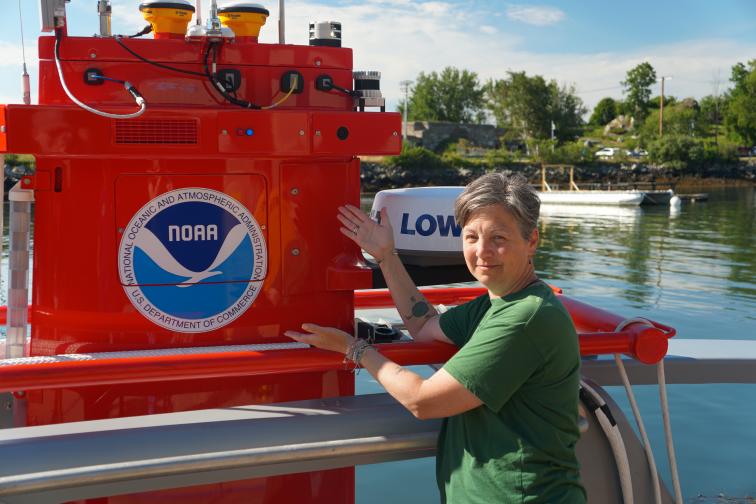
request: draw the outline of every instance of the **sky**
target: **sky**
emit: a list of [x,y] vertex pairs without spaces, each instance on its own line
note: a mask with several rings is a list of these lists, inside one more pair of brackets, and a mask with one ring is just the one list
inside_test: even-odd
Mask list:
[[[377,70],[382,72],[381,88],[391,111],[402,96],[399,83],[403,80],[415,80],[419,72],[441,71],[447,65],[476,72],[482,82],[506,77],[506,71],[522,71],[572,86],[590,110],[603,97],[623,98],[622,82],[628,70],[647,60],[660,75],[673,77],[665,82],[665,95],[699,98],[724,92],[730,85],[731,66],[756,58],[756,0],[635,0],[631,1],[583,0],[528,3],[493,0],[321,0],[310,2],[286,1],[286,43],[308,44],[308,22],[330,20],[342,22],[343,45],[354,49],[354,70]],[[19,0],[0,0],[4,14],[0,20],[0,104],[21,102],[22,49],[18,8]],[[37,53],[36,40],[39,35],[39,0],[20,0],[27,66],[32,77],[32,100],[36,101]],[[96,0],[72,0],[67,5],[69,34],[83,36],[94,34],[99,29]],[[138,9],[140,0],[113,0],[113,33],[133,34],[146,25]],[[277,43],[278,1],[261,2],[272,13],[260,36],[261,43]],[[207,19],[210,0],[202,0],[203,19]]]

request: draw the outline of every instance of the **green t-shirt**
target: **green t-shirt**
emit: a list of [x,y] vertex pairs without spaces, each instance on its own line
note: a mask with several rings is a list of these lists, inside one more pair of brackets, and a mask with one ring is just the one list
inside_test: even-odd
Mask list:
[[577,336],[569,314],[545,283],[537,281],[519,292],[500,298],[491,299],[487,294],[441,314],[440,325],[445,335],[461,348],[443,368],[484,403],[480,407],[445,419],[439,436],[436,472],[442,503],[585,503],[586,495],[580,481],[575,446],[579,437],[578,425],[579,351]]

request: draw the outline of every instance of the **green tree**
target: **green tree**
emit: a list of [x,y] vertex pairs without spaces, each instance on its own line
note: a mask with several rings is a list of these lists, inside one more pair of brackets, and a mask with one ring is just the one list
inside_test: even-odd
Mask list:
[[627,109],[633,116],[638,121],[645,119],[649,105],[651,94],[651,87],[656,81],[657,76],[653,67],[647,62],[643,62],[627,72],[626,79],[622,83],[626,95]]
[[741,63],[736,64],[732,69],[732,74],[730,80],[735,84],[729,95],[728,104],[724,115],[726,128],[749,146],[756,144],[756,59],[749,61],[747,66]]
[[574,86],[563,85],[560,87],[553,79],[549,85],[551,91],[550,112],[551,119],[555,128],[555,137],[561,142],[572,140],[579,136],[582,132],[584,122],[582,118],[587,112],[582,100],[576,95]]
[[590,124],[594,126],[604,126],[612,120],[618,115],[618,104],[612,97],[605,97],[599,101],[594,109],[589,121]]
[[725,96],[719,95],[707,95],[700,100],[700,110],[701,120],[705,122],[708,125],[720,125],[723,119],[723,115],[727,105],[727,102]]
[[555,137],[561,141],[575,137],[582,126],[582,116],[585,112],[585,108],[580,98],[576,96],[573,87],[560,86],[554,81],[547,82],[541,75],[529,76],[524,72],[509,72],[505,79],[489,81],[486,87],[487,106],[496,119],[497,125],[509,131],[516,131],[519,137],[526,139],[546,139],[551,137],[553,122]]
[[520,137],[526,138],[548,138],[550,134],[550,120],[547,105],[550,101],[550,90],[545,80],[540,76],[528,77],[525,72],[516,72],[508,71],[505,79],[490,81],[486,88],[489,108],[493,114],[498,126],[510,131],[517,131]]
[[[706,123],[700,119],[701,115],[698,108],[694,107],[684,101],[664,108],[663,127],[664,135],[672,135],[701,137],[706,135]],[[640,128],[641,136],[647,139],[658,138],[659,120],[660,111],[656,109],[651,111]]]
[[[659,109],[660,105],[661,97],[657,95],[650,99],[648,103],[648,109]],[[675,105],[678,101],[676,97],[669,95],[665,95],[664,100],[664,108]]]
[[[462,123],[482,123],[485,117],[483,110],[483,90],[476,73],[447,66],[440,74],[433,72],[428,74],[421,72],[417,77],[409,98],[408,120],[444,121]],[[399,112],[403,111],[404,102],[399,104]]]

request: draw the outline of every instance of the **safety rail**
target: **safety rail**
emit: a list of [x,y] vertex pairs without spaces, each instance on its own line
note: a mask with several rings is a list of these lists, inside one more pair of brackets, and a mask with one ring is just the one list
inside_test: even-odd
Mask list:
[[[551,285],[552,289],[569,312],[579,336],[581,355],[586,356],[622,353],[637,359],[645,364],[653,364],[662,359],[667,351],[667,340],[676,334],[675,329],[660,323],[644,319],[626,319],[621,316],[565,296],[560,288]],[[428,288],[419,290],[431,304],[458,304],[469,301],[487,293],[487,289],[480,287],[454,287],[450,288]],[[387,289],[355,292],[355,309],[389,308],[394,306],[390,293]],[[622,330],[617,331],[618,327],[627,321],[627,325]]]
[[[60,424],[0,430],[0,442],[4,456],[0,461],[0,501],[9,504],[45,504],[254,478],[434,456],[441,419],[418,420],[386,393],[194,411]],[[587,431],[582,434],[576,449],[589,497],[597,502],[619,502],[620,496],[610,452],[603,433],[595,417],[589,414]],[[624,416],[605,391],[597,387],[598,392],[615,412],[617,424],[625,439],[632,466],[638,468],[632,479],[639,502],[651,502],[648,471],[642,469],[645,465],[641,448]]]
[[[268,351],[247,351],[215,353],[208,347],[208,353],[184,355],[138,356],[127,358],[107,358],[82,361],[66,360],[47,363],[16,363],[12,365],[0,365],[0,392],[8,392],[96,385],[152,382],[164,380],[180,380],[320,371],[345,368],[341,355],[316,349],[295,349]],[[676,334],[674,329],[645,319],[633,319],[620,331],[614,330],[626,321],[620,316],[558,294],[571,315],[578,332],[581,354],[585,356],[623,353],[649,365],[662,360],[668,349],[668,339]],[[445,362],[455,353],[456,347],[438,342],[399,342],[375,345],[384,356],[402,365],[415,365]],[[486,292],[479,288],[421,289],[429,302],[454,304],[472,299]],[[355,307],[361,309],[393,306],[388,290],[360,291],[355,293]]]

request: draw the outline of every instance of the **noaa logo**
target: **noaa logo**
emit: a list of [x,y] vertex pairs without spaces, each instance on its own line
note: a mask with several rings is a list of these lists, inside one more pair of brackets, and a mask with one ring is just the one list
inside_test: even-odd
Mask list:
[[204,188],[184,188],[162,194],[145,204],[132,218],[124,230],[119,249],[119,271],[120,279],[129,299],[141,314],[164,328],[180,332],[206,332],[225,326],[243,314],[252,304],[259,293],[267,270],[267,248],[261,229],[251,212],[235,199],[221,192]]

